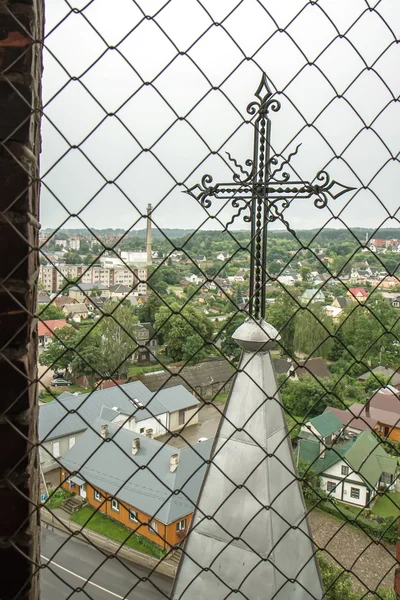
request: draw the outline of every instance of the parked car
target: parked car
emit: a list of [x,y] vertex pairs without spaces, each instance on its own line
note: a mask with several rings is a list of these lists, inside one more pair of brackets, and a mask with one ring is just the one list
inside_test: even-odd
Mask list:
[[62,386],[68,386],[72,385],[72,382],[61,378],[56,378],[58,379],[53,379],[51,382],[51,386],[57,387]]

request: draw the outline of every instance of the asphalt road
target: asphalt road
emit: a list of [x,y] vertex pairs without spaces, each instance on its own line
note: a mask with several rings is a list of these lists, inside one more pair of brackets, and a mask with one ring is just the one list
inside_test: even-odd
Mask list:
[[172,582],[170,578],[154,573],[150,575],[148,570],[138,565],[120,560],[114,557],[108,557],[100,551],[61,532],[42,528],[41,551],[42,564],[47,566],[41,570],[41,600],[48,600],[85,599],[100,600],[159,600],[169,598]]

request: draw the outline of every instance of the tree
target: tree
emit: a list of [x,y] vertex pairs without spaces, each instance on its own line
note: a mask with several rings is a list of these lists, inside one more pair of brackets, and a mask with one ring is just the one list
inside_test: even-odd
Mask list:
[[235,362],[239,360],[241,352],[241,350],[237,343],[232,339],[232,336],[235,331],[245,320],[245,314],[238,312],[232,319],[231,318],[226,326],[224,323],[223,327],[217,337],[217,339],[221,340],[221,351],[223,355]]
[[66,316],[62,309],[53,304],[39,304],[37,308],[37,314],[42,321],[48,320],[52,320],[65,319]]
[[366,394],[369,395],[373,392],[382,387],[386,386],[390,380],[390,378],[386,376],[382,373],[376,372],[378,373],[371,373],[366,379],[364,385]]
[[163,304],[162,300],[154,293],[150,293],[147,301],[137,306],[137,313],[140,323],[154,323],[156,314],[159,309]]
[[211,322],[204,314],[193,307],[189,306],[182,308],[178,302],[173,302],[170,307],[162,306],[156,314],[155,322],[156,328],[160,330],[167,348],[168,356],[175,361],[191,361],[196,362],[210,353],[212,347],[208,345],[213,336],[213,326]]
[[308,265],[303,265],[300,269],[300,274],[303,282],[308,282],[310,278],[311,271],[311,267]]
[[52,368],[54,370],[63,370],[68,371],[70,367],[70,364],[74,357],[74,350],[78,341],[78,332],[72,327],[67,326],[56,330],[52,341],[43,351],[39,356],[39,364]]
[[281,337],[280,345],[285,353],[292,354],[294,350],[295,313],[298,309],[298,305],[288,293],[284,291],[276,298],[274,303],[267,306],[267,321],[273,325],[278,331]]
[[88,340],[81,345],[83,346],[77,348],[78,352],[75,352],[70,367],[74,377],[81,377],[85,376],[88,378],[90,387],[94,387],[95,381],[97,376],[103,376],[107,370],[106,359],[104,355],[100,344],[100,340],[96,340],[96,336],[91,335]]
[[269,264],[268,267],[268,271],[274,276],[281,272],[282,268],[281,264],[277,261],[276,260],[272,260]]
[[312,464],[298,457],[297,464],[297,468],[301,483],[304,498],[308,506],[316,506],[324,497],[324,493],[321,489],[321,478],[312,467]]
[[323,378],[317,381],[312,375],[306,375],[296,380],[288,379],[284,376],[279,376],[278,380],[281,386],[280,391],[284,408],[287,410],[288,414],[300,417],[322,414],[327,406],[331,406],[339,408],[343,408],[343,388],[335,379]]
[[121,378],[127,375],[128,365],[138,346],[135,333],[135,325],[139,320],[134,316],[132,308],[121,303],[109,301],[103,306],[103,313],[106,315],[101,324],[101,348],[104,359],[104,375],[108,377]]
[[309,308],[304,308],[296,315],[295,322],[294,340],[293,340],[295,352],[315,357],[322,356],[326,359],[333,345],[333,339],[331,335],[332,324],[329,319],[323,311],[321,306],[312,305],[312,310]]

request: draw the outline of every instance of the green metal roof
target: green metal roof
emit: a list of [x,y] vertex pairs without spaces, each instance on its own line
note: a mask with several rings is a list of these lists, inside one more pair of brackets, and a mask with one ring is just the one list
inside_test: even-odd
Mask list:
[[307,421],[320,433],[321,437],[325,437],[342,429],[343,425],[333,412],[327,412]]
[[343,459],[348,463],[352,470],[358,473],[370,487],[375,487],[383,472],[391,474],[395,473],[397,465],[396,458],[389,457],[374,435],[368,431],[364,431],[355,439],[342,444],[336,444],[331,448],[326,450],[323,457],[320,457],[321,451],[319,442],[303,439],[300,440],[298,446],[298,452],[301,459],[311,463],[313,469],[320,474],[326,471],[330,466]]

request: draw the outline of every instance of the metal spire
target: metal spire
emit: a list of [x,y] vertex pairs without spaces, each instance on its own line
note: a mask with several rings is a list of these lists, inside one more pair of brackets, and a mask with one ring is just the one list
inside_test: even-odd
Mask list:
[[230,597],[252,599],[302,600],[322,599],[323,591],[301,490],[293,460],[293,453],[270,355],[269,348],[280,337],[275,329],[263,321],[249,320],[239,327],[233,337],[243,350],[238,370],[213,447],[210,463],[185,544],[172,595],[172,599],[221,600]]

